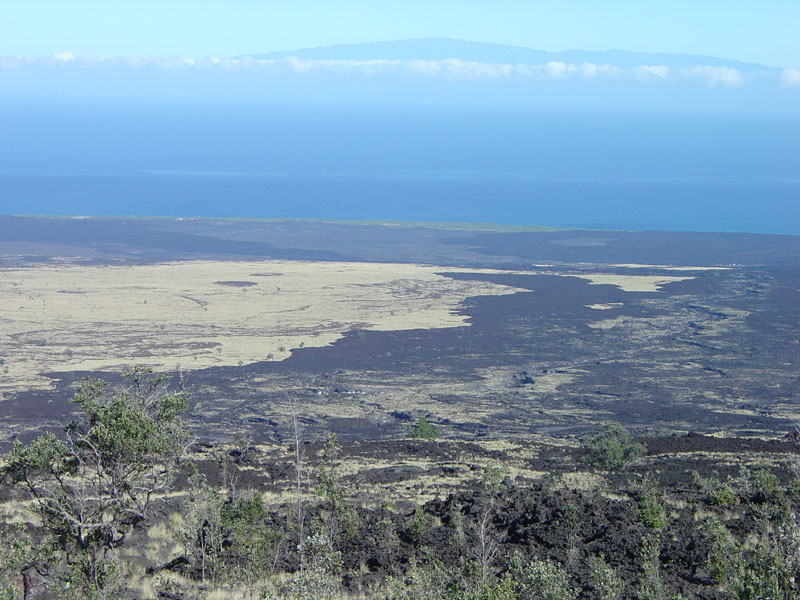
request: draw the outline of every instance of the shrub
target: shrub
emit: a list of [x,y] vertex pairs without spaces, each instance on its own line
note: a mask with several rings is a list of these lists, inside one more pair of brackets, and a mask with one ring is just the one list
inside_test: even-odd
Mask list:
[[201,476],[193,475],[194,488],[191,500],[183,506],[183,528],[179,533],[179,539],[184,543],[184,551],[203,582],[244,584],[250,589],[256,589],[260,581],[273,573],[283,551],[283,535],[269,528],[266,508],[261,497],[256,494],[226,499],[216,490],[210,487]]
[[583,461],[587,464],[604,469],[621,469],[634,460],[645,453],[645,449],[643,445],[632,441],[628,433],[617,424],[608,425],[597,435],[584,441],[584,454]]
[[729,578],[728,588],[734,600],[785,600],[797,598],[797,576],[800,571],[800,523],[795,513],[785,518],[775,531],[766,531],[753,551],[739,556],[734,569]]
[[653,529],[662,529],[666,524],[667,520],[664,508],[663,499],[663,495],[656,481],[645,475],[640,485],[640,494],[637,503],[637,511],[640,521],[647,527]]
[[766,600],[796,598],[793,594],[796,590],[790,578],[787,582],[783,570],[782,557],[776,555],[762,544],[755,549],[747,560],[741,561],[736,571],[730,578],[728,587],[733,600]]
[[705,523],[703,534],[707,541],[709,548],[705,566],[712,580],[717,584],[722,584],[727,580],[738,559],[739,551],[735,540],[728,531],[723,523],[717,517],[710,517]]
[[288,584],[289,597],[295,600],[324,600],[338,597],[341,590],[340,576],[342,569],[342,557],[341,552],[335,550],[332,541],[323,529],[306,538],[301,545],[301,553],[308,559],[305,568]]
[[249,587],[253,587],[257,581],[273,573],[277,559],[280,555],[281,536],[269,527],[266,520],[267,512],[262,499],[259,495],[254,494],[248,497],[230,500],[223,505],[222,514],[222,524],[226,534],[225,549],[230,567],[229,576],[234,581],[246,583]]
[[769,502],[777,500],[782,494],[781,484],[779,478],[765,467],[761,466],[749,471],[748,482],[749,491],[752,495],[752,499],[759,502]]
[[410,428],[409,433],[410,437],[424,439],[433,439],[441,437],[439,431],[431,424],[427,420],[424,416],[420,416],[418,419],[416,424]]
[[591,577],[592,583],[595,593],[595,597],[599,600],[616,600],[621,597],[624,587],[624,583],[622,579],[615,569],[607,564],[602,558],[595,556],[592,561],[591,568]]
[[423,507],[419,505],[417,505],[411,519],[411,523],[409,533],[412,539],[416,543],[418,543],[432,530],[434,521],[432,516],[426,513]]
[[440,561],[430,556],[426,563],[421,565],[412,557],[404,574],[396,576],[388,576],[382,588],[380,594],[375,597],[379,600],[442,600],[451,597],[452,572],[444,567]]
[[330,434],[323,448],[322,456],[323,460],[318,470],[318,479],[317,494],[326,499],[330,511],[323,519],[328,529],[328,534],[332,541],[337,542],[344,534],[349,538],[353,538],[358,527],[358,515],[354,507],[348,503],[342,485],[336,462],[341,452],[341,447],[338,443],[335,434]]
[[641,569],[641,573],[639,585],[640,588],[638,597],[642,600],[666,600],[667,596],[666,590],[661,575],[660,564],[661,541],[659,537],[655,535],[647,535],[642,538],[640,551]]
[[383,518],[376,523],[374,536],[375,542],[377,547],[385,551],[395,547],[398,542],[394,522],[388,518]]
[[736,501],[736,497],[735,493],[730,485],[726,483],[723,483],[718,485],[709,492],[707,499],[708,504],[715,506],[728,506],[734,504]]
[[184,393],[171,393],[166,386],[166,376],[154,376],[151,369],[139,366],[124,374],[130,386],[110,393],[104,380],[84,379],[71,401],[79,410],[74,420],[64,428],[64,439],[47,432],[27,444],[16,441],[0,473],[0,477],[24,487],[34,501],[34,507],[46,532],[58,541],[62,564],[55,574],[74,597],[111,597],[121,589],[116,551],[126,540],[131,531],[149,518],[153,507],[170,490],[176,470],[190,441],[179,415],[188,405]]
[[484,467],[483,472],[483,483],[486,488],[494,492],[499,491],[502,482],[507,472],[501,467],[491,464]]
[[550,559],[544,560],[536,560],[528,564],[524,569],[521,577],[517,584],[517,596],[522,600],[576,600],[579,591],[571,584],[569,575],[563,567]]
[[47,544],[33,544],[30,539],[30,534],[23,525],[0,523],[0,600],[19,600],[20,594],[21,570],[27,566],[35,564],[46,569],[48,565],[48,558],[55,549]]
[[461,547],[465,545],[466,541],[466,531],[464,522],[463,505],[456,503],[450,508],[448,525],[451,533],[451,540],[456,546]]
[[462,590],[450,596],[453,600],[519,600],[520,598],[517,592],[515,581],[508,575],[494,585],[484,585],[475,590]]
[[714,506],[728,506],[736,503],[736,493],[730,482],[721,483],[716,473],[707,478],[702,477],[696,470],[691,473],[693,484],[704,496],[704,501],[708,504]]

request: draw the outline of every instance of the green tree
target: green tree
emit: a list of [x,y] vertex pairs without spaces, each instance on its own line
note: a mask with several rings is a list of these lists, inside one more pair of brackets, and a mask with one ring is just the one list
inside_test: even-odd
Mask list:
[[274,573],[284,549],[282,536],[271,529],[267,520],[268,514],[262,499],[258,494],[245,494],[237,498],[225,498],[216,490],[210,487],[202,476],[196,474],[192,475],[193,495],[183,508],[184,529],[179,533],[186,553],[199,574],[202,582],[243,584],[251,596],[257,593],[263,580]]
[[654,529],[662,529],[667,523],[667,517],[665,511],[663,493],[657,480],[652,479],[649,475],[645,475],[639,485],[637,504],[637,511],[640,521],[649,528]]
[[335,434],[330,434],[322,450],[322,463],[318,469],[318,486],[316,492],[327,501],[328,512],[321,518],[327,529],[328,537],[332,543],[336,544],[342,540],[343,536],[351,538],[355,535],[358,524],[358,515],[355,509],[347,500],[337,466],[337,462],[341,452],[341,447],[338,443]]
[[740,560],[740,550],[736,541],[719,518],[712,516],[705,521],[701,530],[709,549],[706,559],[705,566],[715,584],[724,584]]
[[303,540],[301,554],[307,558],[307,563],[302,571],[298,572],[288,585],[289,597],[293,600],[326,600],[338,597],[341,591],[342,553],[336,550],[325,529],[321,529]]
[[434,518],[426,512],[423,506],[417,505],[411,518],[409,533],[415,544],[419,544],[428,533],[433,529],[434,523]]
[[618,425],[606,425],[600,433],[593,437],[587,439],[584,443],[585,454],[582,460],[588,464],[604,469],[621,469],[634,460],[645,453],[645,449],[643,445],[633,442],[627,432]]
[[136,367],[123,375],[129,385],[113,392],[103,380],[84,379],[71,401],[79,410],[77,417],[64,428],[63,435],[45,434],[26,445],[16,442],[0,474],[4,480],[22,486],[33,500],[36,513],[59,549],[60,568],[56,569],[54,584],[59,581],[64,585],[64,597],[113,598],[121,589],[115,550],[123,544],[132,529],[147,519],[159,496],[171,488],[177,465],[190,444],[180,416],[187,406],[185,393],[168,391],[166,375],[157,376],[147,367]]
[[424,416],[420,416],[416,424],[410,428],[409,433],[410,437],[424,439],[432,439],[439,438],[440,434],[436,427],[431,424]]
[[517,583],[517,597],[523,600],[575,600],[578,596],[578,591],[572,584],[569,575],[566,570],[557,563],[549,559],[535,560],[526,565]]
[[624,582],[622,578],[614,568],[609,565],[600,556],[594,556],[591,563],[591,579],[595,597],[599,600],[618,600],[621,596],[624,589]]
[[49,557],[52,549],[46,544],[31,544],[30,533],[23,524],[8,524],[0,523],[0,600],[19,600],[21,596],[20,584],[22,580],[22,571],[27,567],[34,565],[44,572],[50,564]]

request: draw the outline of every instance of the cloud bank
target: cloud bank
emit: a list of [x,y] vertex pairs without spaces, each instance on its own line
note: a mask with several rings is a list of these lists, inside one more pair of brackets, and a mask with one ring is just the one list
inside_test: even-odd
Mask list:
[[800,69],[788,68],[782,71],[781,76],[781,80],[782,84],[788,87],[800,87]]
[[787,68],[782,71],[761,71],[745,73],[731,67],[701,65],[689,67],[675,68],[656,64],[622,68],[608,64],[583,63],[579,64],[556,61],[539,64],[514,64],[479,62],[456,59],[432,60],[310,60],[293,56],[278,59],[234,58],[203,58],[97,55],[76,56],[73,52],[63,51],[48,57],[0,57],[0,71],[35,69],[80,70],[84,71],[127,70],[243,72],[302,75],[321,74],[365,77],[398,76],[452,81],[501,80],[629,82],[644,84],[691,84],[715,88],[734,88],[766,82],[773,82],[789,88],[800,88],[800,69]]

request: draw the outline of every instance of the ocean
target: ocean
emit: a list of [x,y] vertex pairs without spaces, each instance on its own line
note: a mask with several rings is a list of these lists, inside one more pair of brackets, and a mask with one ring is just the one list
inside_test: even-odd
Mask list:
[[395,109],[287,107],[238,103],[135,104],[25,103],[0,101],[0,214],[51,215],[121,215],[483,222],[513,225],[603,229],[749,232],[800,235],[800,118],[782,115],[641,112],[631,113],[423,108]]

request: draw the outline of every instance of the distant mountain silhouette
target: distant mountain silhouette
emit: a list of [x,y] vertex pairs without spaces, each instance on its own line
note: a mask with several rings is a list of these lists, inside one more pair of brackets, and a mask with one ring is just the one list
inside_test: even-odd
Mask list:
[[424,38],[393,41],[346,44],[244,55],[235,58],[249,57],[256,59],[279,59],[294,56],[309,60],[433,60],[456,59],[479,62],[511,64],[542,64],[552,61],[580,64],[584,63],[607,64],[622,68],[627,68],[645,65],[662,65],[672,68],[699,66],[732,67],[742,72],[763,71],[776,71],[780,69],[759,64],[699,55],[660,53],[647,53],[613,49],[603,51],[569,50],[561,52],[550,52],[522,47],[500,44],[473,42],[447,38]]

